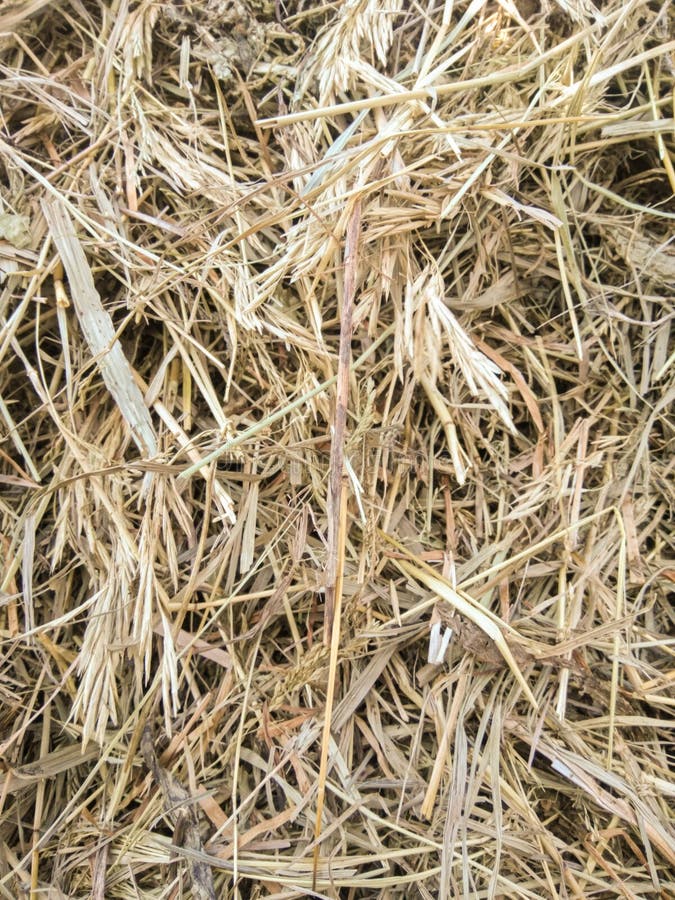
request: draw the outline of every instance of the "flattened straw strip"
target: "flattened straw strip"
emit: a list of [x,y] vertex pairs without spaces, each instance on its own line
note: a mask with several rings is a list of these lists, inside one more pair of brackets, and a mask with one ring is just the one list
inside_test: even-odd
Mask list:
[[68,278],[73,302],[83,333],[107,387],[129,427],[134,440],[143,456],[155,456],[157,452],[157,443],[151,418],[143,397],[136,383],[120,342],[116,337],[112,320],[102,303],[83,249],[77,236],[66,206],[59,198],[42,201],[42,209]]

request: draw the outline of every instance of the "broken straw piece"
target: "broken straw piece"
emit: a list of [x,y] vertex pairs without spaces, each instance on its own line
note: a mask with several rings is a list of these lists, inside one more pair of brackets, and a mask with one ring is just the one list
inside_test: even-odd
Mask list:
[[432,625],[430,635],[428,655],[428,663],[438,665],[443,663],[448,646],[453,633],[452,628],[446,627],[441,638],[441,621],[439,620]]

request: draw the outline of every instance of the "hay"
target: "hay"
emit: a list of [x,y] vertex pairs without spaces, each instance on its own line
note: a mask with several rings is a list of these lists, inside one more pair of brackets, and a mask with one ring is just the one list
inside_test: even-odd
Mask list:
[[407,3],[397,0],[313,3],[14,0],[0,10],[1,129],[0,260],[1,895],[65,897],[663,897],[675,895],[672,726],[673,440],[674,137],[672,8],[642,0]]

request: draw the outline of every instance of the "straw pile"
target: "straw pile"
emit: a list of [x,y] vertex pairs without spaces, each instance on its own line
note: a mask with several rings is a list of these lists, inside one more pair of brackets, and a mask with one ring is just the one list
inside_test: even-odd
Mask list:
[[273,897],[664,897],[675,895],[674,764],[667,740],[673,712],[673,431],[674,143],[672,6],[643,0],[475,0],[471,2],[179,0],[9,0],[1,10],[0,377],[1,742],[0,893],[58,898]]

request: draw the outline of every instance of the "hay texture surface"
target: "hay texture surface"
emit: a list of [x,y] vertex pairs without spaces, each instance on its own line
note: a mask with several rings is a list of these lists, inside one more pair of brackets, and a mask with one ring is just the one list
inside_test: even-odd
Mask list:
[[285,0],[8,0],[0,13],[0,896],[63,898],[662,898],[675,896],[673,713],[673,458],[675,230],[673,10],[659,0],[446,0]]

